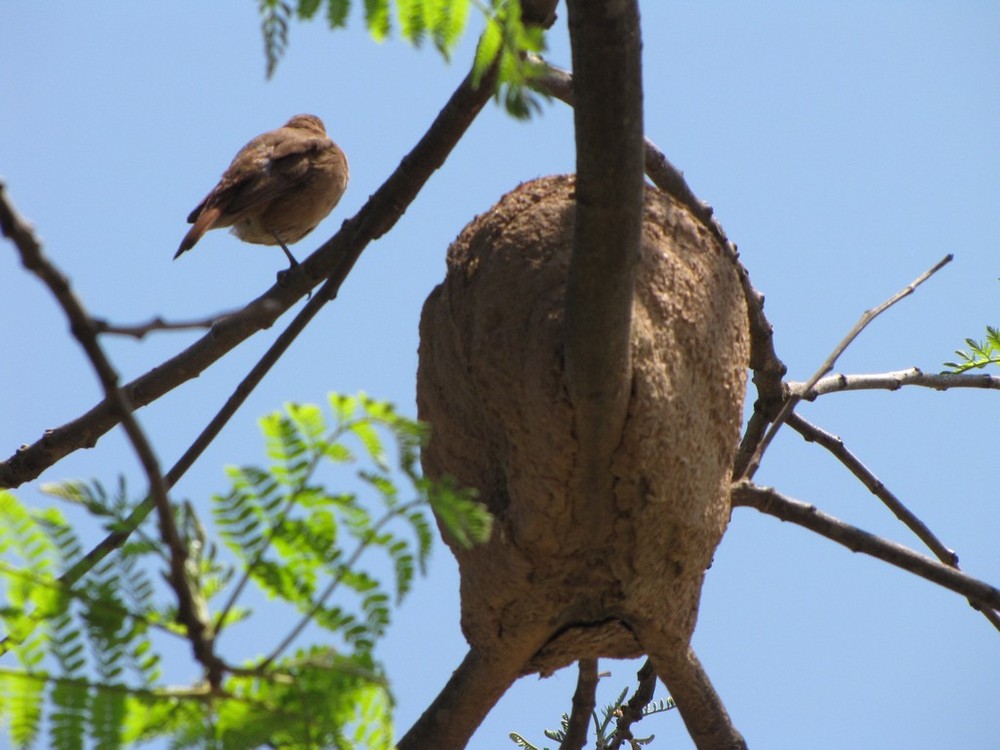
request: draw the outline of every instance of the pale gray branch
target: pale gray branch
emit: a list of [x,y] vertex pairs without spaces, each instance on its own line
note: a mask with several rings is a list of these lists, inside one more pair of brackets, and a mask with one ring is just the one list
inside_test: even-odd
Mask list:
[[820,396],[839,392],[869,390],[898,390],[905,386],[917,386],[941,391],[958,388],[1000,389],[1000,376],[981,374],[925,373],[914,366],[908,369],[881,373],[863,374],[836,374],[821,378],[810,387],[808,383],[793,381],[787,383],[788,391],[797,398],[802,400],[811,401]]

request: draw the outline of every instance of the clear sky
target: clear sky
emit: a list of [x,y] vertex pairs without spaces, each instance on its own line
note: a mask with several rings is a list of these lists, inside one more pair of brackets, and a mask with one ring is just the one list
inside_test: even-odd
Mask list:
[[[778,351],[795,379],[806,380],[861,314],[950,252],[956,261],[867,330],[839,361],[840,372],[876,372],[916,366],[934,372],[965,339],[1000,321],[1000,4],[985,2],[736,3],[643,1],[646,130],[716,211],[766,299]],[[242,305],[272,285],[282,254],[215,232],[175,263],[172,259],[189,214],[244,142],[301,111],[319,114],[350,159],[353,180],[339,208],[296,250],[310,253],[365,201],[415,143],[468,67],[471,37],[448,67],[430,48],[414,51],[397,39],[376,46],[354,17],[350,30],[331,33],[320,23],[293,25],[288,55],[267,83],[255,2],[45,3],[16,0],[5,4],[0,59],[0,179],[93,314],[121,322],[198,317]],[[956,595],[752,510],[739,509],[708,575],[694,644],[739,728],[758,749],[994,747],[1000,683],[1000,634]],[[368,248],[334,304],[323,311],[174,492],[207,511],[208,496],[225,488],[223,465],[264,461],[256,419],[290,400],[319,402],[328,391],[367,391],[413,415],[418,316],[423,299],[444,275],[445,248],[463,226],[521,180],[573,170],[572,119],[567,107],[553,102],[534,122],[518,124],[490,105],[392,233]],[[992,392],[907,391],[833,395],[799,410],[839,436],[960,555],[964,570],[1000,584],[1000,508],[995,479],[1000,396]],[[0,248],[0,455],[79,415],[99,399],[99,387],[48,292],[20,267],[10,246]],[[427,577],[404,604],[382,651],[398,700],[397,725],[401,734],[428,704],[463,656],[455,564],[441,545]],[[899,523],[828,455],[785,429],[769,452],[758,479],[874,532],[915,544]],[[140,414],[163,464],[171,465],[288,319]],[[503,699],[470,746],[500,750],[514,729],[537,741],[569,706],[576,672],[570,669],[548,680],[524,679]],[[42,479],[130,477],[137,491],[144,485],[137,464],[119,434],[56,465]],[[147,341],[111,340],[106,345],[123,377],[137,376],[190,343],[194,334],[160,334]],[[639,727],[659,735],[655,747],[690,748],[678,715],[667,713]],[[252,655],[276,625],[270,619],[223,642],[228,655]],[[604,699],[633,683],[636,664],[605,662]],[[550,61],[570,65],[562,20],[550,35]],[[28,503],[48,503],[34,484],[17,493]]]

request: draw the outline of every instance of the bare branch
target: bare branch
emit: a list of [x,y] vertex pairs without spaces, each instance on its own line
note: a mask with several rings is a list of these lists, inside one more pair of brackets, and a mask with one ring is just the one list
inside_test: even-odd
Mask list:
[[957,388],[1000,389],[1000,376],[992,376],[988,374],[925,373],[914,366],[908,369],[883,373],[846,375],[838,374],[821,378],[808,389],[806,383],[791,381],[786,384],[790,393],[801,400],[812,401],[820,396],[840,392],[866,390],[898,390],[905,386],[918,386],[941,391]]
[[[904,288],[874,308],[865,311],[857,323],[834,349],[814,375],[804,385],[803,390],[807,392],[825,375],[832,370],[838,358],[871,321],[901,300],[912,293],[923,283],[952,260],[954,255],[949,254],[936,264]],[[756,448],[741,478],[751,479],[758,469],[763,455],[776,433],[801,399],[791,394],[784,404],[765,435]]]
[[596,705],[596,690],[599,679],[597,659],[581,659],[578,664],[579,669],[577,686],[572,701],[572,707],[564,738],[560,745],[560,750],[582,750],[587,740],[588,727]]
[[574,237],[567,282],[563,336],[565,384],[574,410],[574,428],[579,447],[577,463],[585,517],[580,519],[578,532],[585,534],[610,524],[611,457],[620,440],[630,393],[631,363],[629,346],[634,283],[640,256],[644,205],[641,41],[637,0],[614,3],[598,3],[570,0],[567,5],[574,72],[578,82],[574,112],[577,167]]
[[790,414],[787,420],[788,425],[801,434],[807,442],[816,442],[828,450],[857,477],[865,487],[877,497],[945,564],[957,567],[958,558],[955,552],[945,547],[923,522],[914,514],[852,453],[847,449],[841,438],[825,431],[796,414]]
[[196,658],[207,670],[209,684],[216,688],[221,682],[221,664],[214,652],[212,631],[204,616],[203,608],[199,607],[187,574],[188,551],[175,523],[173,508],[168,497],[168,488],[151,445],[134,416],[132,404],[119,386],[118,375],[100,346],[93,322],[72,290],[68,281],[44,255],[30,228],[20,218],[6,199],[4,188],[0,183],[0,225],[4,235],[12,240],[20,255],[22,264],[47,286],[63,310],[70,323],[71,331],[84,350],[104,389],[107,402],[122,425],[146,475],[149,485],[149,496],[157,511],[161,536],[170,553],[169,581],[178,599],[178,621],[185,626]]
[[[883,502],[934,554],[943,563],[959,571],[958,556],[953,550],[946,547],[929,528],[898,499],[845,445],[841,438],[828,432],[809,422],[794,412],[788,417],[787,422],[790,427],[800,433],[806,441],[818,443],[829,451],[859,479],[865,487]],[[982,609],[970,600],[970,605],[981,610],[984,616],[1000,631],[1000,615],[991,609]]]
[[900,545],[848,524],[819,510],[814,506],[785,496],[773,489],[758,486],[743,479],[732,486],[732,506],[747,506],[807,528],[840,544],[855,552],[861,552],[899,567],[962,595],[984,608],[1000,609],[1000,591],[986,583]]
[[101,319],[92,319],[96,333],[126,336],[142,340],[149,333],[157,331],[175,331],[209,329],[226,318],[236,314],[240,310],[235,310],[210,317],[185,321],[167,321],[158,315],[145,323],[132,325],[117,325]]

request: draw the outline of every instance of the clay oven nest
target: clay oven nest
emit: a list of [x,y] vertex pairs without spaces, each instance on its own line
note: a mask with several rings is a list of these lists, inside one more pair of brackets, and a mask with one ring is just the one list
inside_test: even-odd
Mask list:
[[486,654],[531,653],[519,670],[546,673],[584,657],[635,657],[656,648],[686,647],[694,627],[703,577],[729,518],[728,484],[741,419],[748,356],[746,305],[733,259],[685,208],[654,188],[647,188],[642,254],[634,301],[631,340],[633,379],[628,416],[613,463],[612,524],[594,534],[573,534],[590,512],[572,490],[577,448],[573,430],[573,411],[564,387],[561,349],[564,294],[572,245],[574,177],[557,175],[522,184],[466,227],[449,249],[447,278],[427,299],[422,315],[418,389],[419,415],[433,430],[422,460],[429,476],[449,475],[475,489],[497,518],[489,543],[467,550],[450,543],[461,568],[462,628],[471,645]]

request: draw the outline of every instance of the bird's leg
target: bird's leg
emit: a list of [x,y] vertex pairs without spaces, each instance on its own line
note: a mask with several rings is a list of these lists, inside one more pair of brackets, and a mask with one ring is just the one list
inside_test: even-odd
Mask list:
[[270,230],[272,235],[284,252],[290,263],[289,271],[299,265],[298,261],[294,257],[276,231]]
[[[286,278],[288,273],[296,268],[299,264],[275,230],[269,230],[274,238],[278,243],[286,255],[290,263],[290,268],[278,272],[277,277],[277,281],[280,286],[284,286],[286,282]],[[307,294],[307,298],[311,298],[311,289]]]

